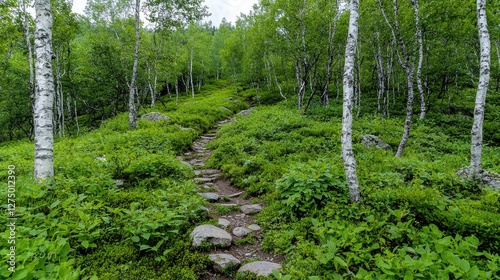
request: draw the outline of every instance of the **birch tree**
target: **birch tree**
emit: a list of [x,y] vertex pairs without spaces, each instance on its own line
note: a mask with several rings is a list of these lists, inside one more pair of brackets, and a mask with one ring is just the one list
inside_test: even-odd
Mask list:
[[404,132],[396,153],[396,157],[401,157],[409,137],[411,126],[411,122],[413,115],[414,86],[414,66],[407,48],[407,44],[403,38],[399,24],[398,18],[399,14],[399,10],[397,0],[393,0],[394,22],[395,23],[391,24],[384,10],[381,0],[378,1],[383,16],[390,29],[394,41],[398,42],[398,46],[396,50],[398,61],[405,73],[407,81],[407,101],[406,116],[404,126]]
[[355,60],[358,37],[359,0],[351,0],[350,9],[349,29],[346,47],[343,83],[343,108],[342,131],[341,141],[342,143],[342,157],[344,165],[346,177],[349,189],[349,193],[351,202],[358,202],[360,199],[360,195],[359,184],[356,172],[356,162],[352,148],[352,125],[353,119],[352,114],[353,104],[354,82],[355,79],[354,74]]
[[137,88],[136,84],[138,63],[139,52],[140,30],[140,0],[136,0],[135,11],[135,31],[136,39],[135,37],[134,59],[132,73],[131,81],[129,85],[129,128],[132,129],[137,126],[137,116],[134,99],[137,93]]
[[53,113],[54,81],[52,70],[52,16],[50,0],[35,0],[36,15],[35,40],[35,64],[36,86],[35,105],[34,109],[35,135],[34,143],[35,147],[34,172],[35,181],[40,182],[54,175],[53,162],[53,147],[54,143],[53,136]]
[[412,4],[414,9],[415,22],[416,26],[416,35],[418,42],[419,52],[419,56],[417,69],[416,76],[417,81],[417,85],[419,92],[421,104],[420,120],[424,120],[426,112],[426,107],[424,93],[424,88],[423,88],[421,75],[422,71],[423,57],[424,57],[423,52],[423,42],[422,29],[420,25],[419,7],[418,0],[412,0]]
[[477,20],[479,32],[480,50],[480,74],[474,110],[474,119],[471,134],[472,134],[471,155],[470,176],[477,177],[480,171],[482,151],[482,144],[483,136],[482,138],[485,103],[490,77],[490,52],[491,46],[487,23],[486,8],[486,0],[477,0]]

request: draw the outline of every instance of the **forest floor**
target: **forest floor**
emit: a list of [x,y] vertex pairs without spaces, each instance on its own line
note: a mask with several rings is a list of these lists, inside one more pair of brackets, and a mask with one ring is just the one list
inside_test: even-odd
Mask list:
[[[192,146],[193,152],[188,152],[178,158],[184,163],[193,167],[195,175],[197,176],[194,180],[199,187],[201,193],[217,194],[219,198],[215,200],[207,206],[210,218],[219,221],[219,226],[229,231],[232,231],[233,242],[232,246],[225,248],[214,248],[208,253],[213,254],[228,254],[233,256],[243,264],[255,261],[266,261],[276,263],[283,263],[285,259],[283,255],[278,255],[263,251],[261,245],[263,237],[259,226],[256,224],[255,213],[246,214],[241,211],[240,207],[247,205],[257,205],[262,206],[262,200],[258,197],[253,197],[247,196],[245,192],[232,185],[228,179],[224,178],[221,170],[217,169],[205,169],[205,164],[212,152],[205,148],[209,142],[217,138],[217,133],[220,127],[237,119],[230,117],[225,120],[219,122],[216,129],[201,136]],[[216,279],[223,280],[236,279],[226,272],[208,272],[203,279]],[[249,226],[254,229],[245,236],[238,236],[234,234],[234,229],[239,228],[244,228],[248,230]],[[229,221],[229,225],[224,225],[224,220]]]

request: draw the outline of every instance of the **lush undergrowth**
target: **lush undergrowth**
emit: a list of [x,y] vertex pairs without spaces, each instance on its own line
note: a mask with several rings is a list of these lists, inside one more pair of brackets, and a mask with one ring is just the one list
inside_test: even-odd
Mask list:
[[[195,98],[181,97],[178,106],[174,100],[166,98],[153,110],[167,115],[172,119],[156,123],[140,120],[138,129],[129,132],[127,115],[123,114],[102,124],[100,128],[81,137],[57,139],[55,146],[55,177],[46,183],[38,185],[32,182],[33,162],[33,144],[26,142],[11,143],[0,148],[0,161],[4,171],[0,173],[2,209],[7,210],[7,197],[8,165],[15,166],[16,191],[15,196],[15,211],[16,215],[15,244],[9,245],[8,241],[11,231],[6,221],[0,225],[0,251],[3,264],[0,268],[0,278],[25,279],[87,279],[96,276],[100,279],[195,279],[207,269],[207,258],[191,249],[186,233],[195,222],[204,218],[203,202],[192,182],[193,172],[175,156],[189,150],[192,142],[202,133],[207,131],[222,119],[248,107],[242,96],[235,96],[233,88],[221,83],[205,87]],[[10,255],[10,246],[15,246],[15,273],[11,274],[6,265]]]
[[[234,184],[250,193],[263,195],[267,207],[258,217],[266,235],[264,245],[266,249],[287,255],[283,275],[276,273],[276,278],[291,279],[378,279],[500,279],[500,194],[471,182],[464,182],[456,177],[455,172],[468,164],[471,137],[455,137],[457,132],[470,131],[470,121],[460,114],[450,115],[435,113],[423,122],[415,121],[409,143],[402,158],[396,158],[394,154],[401,136],[403,121],[399,118],[381,120],[367,115],[355,120],[353,136],[363,201],[358,204],[350,204],[340,152],[341,107],[313,108],[305,116],[293,109],[294,104],[283,102],[273,106],[262,106],[254,110],[251,115],[223,128],[219,133],[220,139],[210,143],[209,147],[215,150],[209,161],[211,166],[221,168]],[[500,146],[484,146],[483,168],[500,172]],[[390,151],[365,148],[359,141],[363,134],[375,134],[392,146]],[[496,143],[493,136],[497,131],[485,132],[488,143]]]

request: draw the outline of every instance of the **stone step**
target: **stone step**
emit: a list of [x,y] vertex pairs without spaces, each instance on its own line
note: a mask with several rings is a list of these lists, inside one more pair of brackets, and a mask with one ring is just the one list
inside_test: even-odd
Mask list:
[[281,265],[279,264],[266,261],[255,261],[257,262],[252,262],[248,263],[241,267],[238,271],[240,273],[244,272],[248,272],[254,274],[258,276],[268,277],[272,275],[272,271],[275,270],[281,270]]
[[236,268],[240,266],[240,261],[233,256],[229,254],[209,254],[208,256],[213,263],[213,269],[219,272],[222,272],[230,268]]
[[208,183],[213,182],[217,180],[217,177],[197,177],[199,178],[194,178],[194,182],[197,183]]
[[199,176],[200,175],[213,175],[215,174],[220,175],[220,173],[221,171],[217,169],[199,169],[194,171],[195,175]]
[[207,225],[202,225],[198,226],[191,232],[190,236],[192,240],[192,246],[200,246],[203,242],[207,242],[217,247],[230,247],[232,242],[232,236],[228,232],[213,225]]
[[262,207],[258,204],[253,204],[251,205],[244,205],[240,207],[240,209],[243,213],[247,214],[251,214],[258,213],[262,210]]
[[227,196],[228,198],[232,198],[237,197],[243,194],[244,193],[246,192],[242,191],[240,192],[238,192]]
[[199,195],[203,197],[207,200],[211,202],[219,201],[220,197],[217,193],[208,192],[206,193],[198,193]]
[[201,139],[210,140],[216,139],[214,138],[216,137],[205,136],[200,136]]

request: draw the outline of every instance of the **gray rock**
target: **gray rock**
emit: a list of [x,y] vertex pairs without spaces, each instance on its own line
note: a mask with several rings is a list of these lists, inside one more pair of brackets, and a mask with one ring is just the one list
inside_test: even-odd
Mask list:
[[228,111],[232,111],[226,107],[222,106],[221,106],[218,108]]
[[238,114],[242,116],[247,116],[251,114],[253,110],[253,107],[245,110],[243,110]]
[[250,229],[241,227],[235,227],[233,231],[233,235],[237,236],[238,237],[244,237],[251,233],[252,231]]
[[207,242],[215,246],[220,247],[227,247],[231,246],[232,236],[227,232],[215,226],[211,225],[200,225],[195,228],[189,236],[193,239],[192,246],[200,246],[203,242]]
[[260,231],[261,229],[261,227],[255,224],[251,224],[253,225],[249,225],[248,228],[253,231]]
[[210,201],[214,202],[219,200],[220,198],[220,196],[216,193],[212,193],[209,192],[205,193],[199,193],[199,195],[200,195],[209,201]]
[[364,135],[361,137],[361,141],[365,147],[370,148],[382,149],[389,150],[390,148],[390,146],[380,138],[374,135]]
[[263,208],[259,205],[257,204],[253,204],[251,205],[245,205],[240,207],[241,211],[246,214],[248,214],[259,213],[262,209]]
[[233,256],[229,254],[210,254],[209,256],[210,260],[215,264],[213,266],[215,270],[221,272],[227,269],[232,267],[235,268],[239,266],[240,265],[240,261]]
[[229,203],[220,203],[222,204],[217,204],[218,206],[225,207],[237,207],[238,205],[239,204]]
[[218,221],[218,226],[225,230],[229,227],[231,223],[230,222],[229,220],[221,218],[219,218]]
[[124,184],[124,180],[120,179],[116,179],[118,180],[115,180],[115,185],[118,186],[123,186]]
[[248,272],[254,274],[258,276],[262,276],[267,277],[271,275],[273,270],[279,270],[281,269],[281,265],[279,264],[266,261],[255,261],[257,262],[253,262],[246,264],[239,269],[238,273]]
[[[500,190],[500,174],[488,171],[481,169],[479,172],[479,180],[486,185],[496,190]],[[470,171],[470,166],[466,166],[458,171],[456,175],[464,179],[469,177]]]
[[141,116],[141,119],[149,121],[157,122],[166,120],[170,120],[170,117],[167,116],[163,114],[156,112],[152,112]]
[[197,183],[208,183],[213,182],[217,180],[217,177],[202,177],[198,178],[194,178],[194,182]]
[[220,174],[220,170],[214,169],[201,169],[199,170],[195,170],[194,172],[196,176],[203,175],[216,175]]

